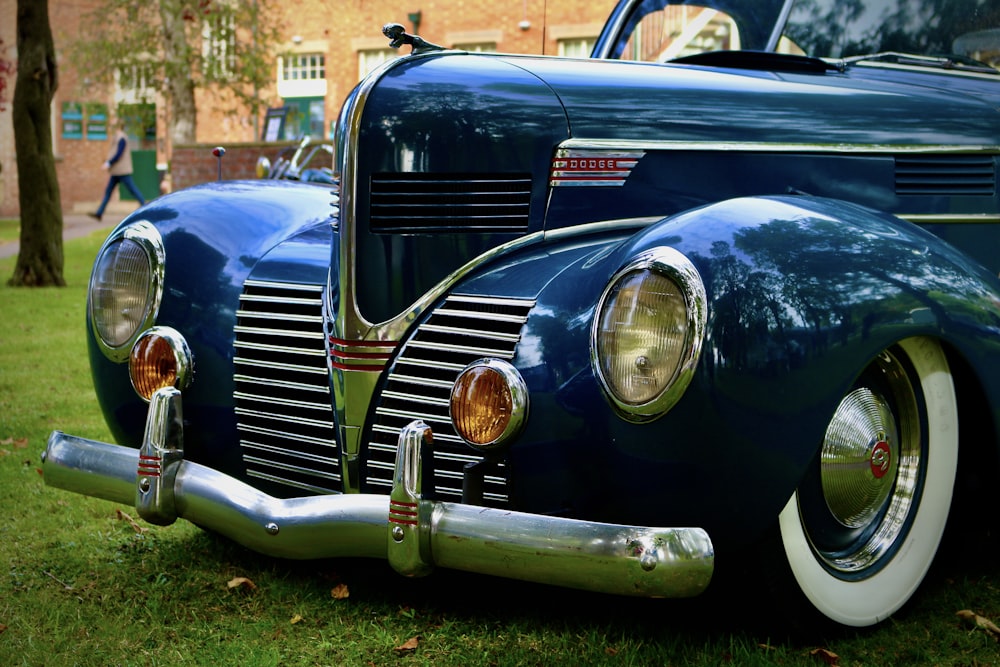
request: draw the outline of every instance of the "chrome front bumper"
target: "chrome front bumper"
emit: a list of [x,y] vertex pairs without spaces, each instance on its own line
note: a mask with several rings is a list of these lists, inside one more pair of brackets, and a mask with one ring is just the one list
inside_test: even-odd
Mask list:
[[282,499],[273,498],[236,479],[199,464],[184,460],[180,391],[162,388],[152,398],[143,445],[139,450],[75,437],[58,431],[51,434],[43,459],[44,480],[50,486],[135,506],[139,515],[151,523],[166,525],[181,517],[261,553],[283,558],[384,557],[397,572],[407,576],[425,575],[436,566],[605,593],[651,597],[689,597],[701,593],[711,580],[715,553],[707,533],[699,528],[657,528],[599,523],[422,499],[420,491],[422,448],[432,442],[431,430],[420,421],[411,422],[399,435],[392,495],[345,494]]

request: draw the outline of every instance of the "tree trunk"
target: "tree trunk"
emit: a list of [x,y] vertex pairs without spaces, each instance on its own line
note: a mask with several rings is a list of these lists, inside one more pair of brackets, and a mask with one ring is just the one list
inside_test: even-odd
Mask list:
[[63,224],[60,194],[52,145],[51,122],[51,105],[58,81],[56,59],[48,12],[48,0],[17,0],[17,41],[18,61],[12,111],[19,186],[20,224],[20,247],[15,271],[8,284],[12,286],[64,286],[63,266],[64,262],[62,236]]
[[162,0],[159,6],[162,25],[165,69],[168,79],[167,85],[171,116],[170,128],[172,145],[195,143],[196,138],[196,124],[195,85],[191,75],[191,61],[184,17],[183,3],[172,0]]

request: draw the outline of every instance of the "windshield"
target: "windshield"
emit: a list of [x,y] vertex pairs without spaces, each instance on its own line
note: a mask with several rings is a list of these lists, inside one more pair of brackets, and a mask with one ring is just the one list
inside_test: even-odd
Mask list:
[[1000,4],[994,0],[797,0],[784,31],[785,38],[808,55],[829,58],[841,58],[889,52],[931,56],[958,56],[994,65],[1000,64]]
[[924,56],[946,56],[953,59],[982,62],[997,67],[1000,63],[1000,3],[996,0],[795,0],[787,3],[777,0],[633,0],[620,5],[594,50],[595,57],[661,62],[712,51],[763,50],[816,57],[837,59],[891,52]]

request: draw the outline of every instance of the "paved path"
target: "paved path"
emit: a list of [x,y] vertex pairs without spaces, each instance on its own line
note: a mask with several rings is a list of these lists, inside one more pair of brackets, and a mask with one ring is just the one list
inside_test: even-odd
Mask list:
[[[109,207],[107,211],[100,222],[84,214],[73,212],[63,214],[63,235],[64,241],[88,235],[96,230],[103,229],[108,232],[130,212],[133,208],[123,209]],[[19,253],[19,242],[15,240],[7,243],[0,242],[0,259],[15,256]]]

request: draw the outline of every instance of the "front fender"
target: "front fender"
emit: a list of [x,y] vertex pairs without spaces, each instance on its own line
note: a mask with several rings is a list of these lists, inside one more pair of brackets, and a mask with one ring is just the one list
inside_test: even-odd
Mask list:
[[[325,284],[333,236],[330,227],[331,190],[313,185],[278,181],[215,182],[162,197],[128,216],[108,238],[112,239],[120,228],[143,219],[156,227],[163,241],[165,260],[163,296],[155,324],[173,327],[185,337],[195,357],[195,381],[185,393],[185,420],[193,426],[188,450],[192,459],[231,472],[239,465],[233,410],[233,338],[242,287],[252,271],[263,273],[263,279],[280,280],[282,273],[293,270],[300,281],[311,271],[316,284]],[[89,354],[96,393],[110,429],[117,443],[135,447],[142,441],[147,405],[130,386],[127,364],[107,358],[96,343],[88,315]],[[290,270],[287,257],[290,251],[297,255]]]
[[[999,322],[996,280],[972,260],[912,224],[844,202],[801,197],[731,199],[668,218],[624,240],[595,247],[551,275],[539,289],[514,360],[529,384],[533,409],[523,437],[511,450],[513,495],[532,510],[617,520],[704,526],[718,542],[750,540],[777,517],[821,443],[827,423],[846,391],[875,354],[906,337],[926,334],[972,350],[976,333]],[[589,363],[590,329],[595,304],[609,277],[636,254],[659,245],[673,246],[693,261],[705,283],[708,305],[707,335],[695,378],[682,399],[667,415],[649,424],[630,424],[618,418],[607,404]],[[558,254],[550,249],[545,257],[503,267],[503,279],[509,291],[541,274],[538,267]],[[498,286],[496,276],[482,275],[466,287]],[[970,292],[984,295],[979,303],[969,303]]]

